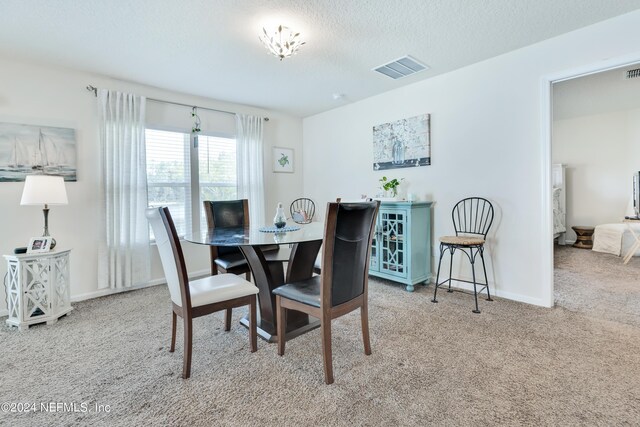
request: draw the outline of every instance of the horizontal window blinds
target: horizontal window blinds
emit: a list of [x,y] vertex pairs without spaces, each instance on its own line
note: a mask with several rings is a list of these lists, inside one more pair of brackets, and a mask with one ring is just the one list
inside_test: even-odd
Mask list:
[[[186,133],[147,129],[145,133],[146,143],[148,191],[149,206],[168,206],[179,235],[183,236],[187,233],[197,231],[192,221],[192,210],[198,209],[196,214],[200,221],[200,229],[207,229],[206,219],[202,204],[202,200],[232,200],[237,198],[236,140],[234,139],[202,135],[197,136],[198,142],[195,146],[190,143],[191,135]],[[191,150],[197,150],[194,157],[198,159],[198,166],[190,167]]]
[[150,206],[168,206],[179,236],[183,236],[187,230],[191,232],[191,189],[190,146],[190,134],[149,129],[145,133],[147,164],[148,197]]
[[[234,139],[225,138],[202,135],[198,135],[198,142],[199,176],[199,192],[200,200],[232,200],[237,198],[236,144]],[[201,222],[201,229],[206,229],[206,218],[203,210],[201,210],[200,220]]]

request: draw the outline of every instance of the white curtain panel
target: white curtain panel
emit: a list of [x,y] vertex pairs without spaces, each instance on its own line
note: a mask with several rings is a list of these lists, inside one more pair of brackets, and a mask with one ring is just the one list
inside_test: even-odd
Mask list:
[[265,225],[264,179],[263,172],[263,118],[254,116],[240,114],[236,114],[237,167],[238,185],[238,198],[242,199],[246,198],[249,202],[250,224],[257,226],[261,226]]
[[98,95],[100,150],[101,148],[100,241],[98,270],[99,288],[121,289],[146,282],[150,279],[149,229],[145,214],[147,202],[146,162],[144,136],[145,132],[145,97],[113,91],[99,90]]

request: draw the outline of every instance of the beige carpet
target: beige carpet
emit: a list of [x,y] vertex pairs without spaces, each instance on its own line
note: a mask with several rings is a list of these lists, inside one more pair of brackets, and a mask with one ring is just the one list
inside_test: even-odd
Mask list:
[[[640,329],[638,321],[617,321],[597,315],[592,311],[560,308],[546,309],[498,299],[492,303],[481,300],[482,315],[471,314],[472,295],[442,293],[439,304],[430,303],[431,286],[408,294],[402,286],[374,280],[370,284],[370,308],[373,355],[366,357],[362,350],[358,315],[353,313],[334,322],[334,385],[324,386],[319,334],[317,330],[289,342],[285,356],[277,357],[275,345],[259,340],[258,353],[249,353],[247,331],[236,323],[230,332],[225,334],[221,315],[196,320],[192,379],[181,380],[181,344],[174,355],[168,352],[170,319],[168,291],[162,286],[74,304],[75,311],[54,326],[38,326],[24,332],[0,328],[0,402],[42,402],[89,403],[90,412],[46,413],[39,411],[20,414],[0,413],[1,426],[101,425],[110,426],[166,425],[281,426],[566,425],[637,425],[640,421]],[[110,413],[93,413],[94,404],[110,405]]]

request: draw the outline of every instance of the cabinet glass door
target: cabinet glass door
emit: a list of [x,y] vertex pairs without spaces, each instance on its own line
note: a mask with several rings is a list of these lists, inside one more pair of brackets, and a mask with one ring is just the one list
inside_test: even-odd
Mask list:
[[53,269],[52,273],[53,303],[56,309],[63,309],[70,305],[69,296],[69,273],[68,256],[61,256],[52,260]]
[[370,261],[370,271],[379,271],[378,248],[378,239],[380,228],[379,224],[377,221],[373,233],[372,243]]
[[380,233],[376,236],[378,240],[379,271],[390,274],[406,278],[407,274],[405,263],[405,257],[407,250],[405,233],[407,229],[406,225],[407,217],[406,211],[400,210],[385,210],[380,212]]
[[25,263],[22,271],[24,288],[23,301],[24,312],[22,321],[26,321],[49,315],[50,306],[49,289],[49,263],[47,259],[37,259]]

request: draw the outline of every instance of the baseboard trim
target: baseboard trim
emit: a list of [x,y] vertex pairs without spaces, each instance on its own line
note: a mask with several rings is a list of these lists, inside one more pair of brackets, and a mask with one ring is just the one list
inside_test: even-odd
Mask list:
[[[103,289],[91,292],[73,295],[71,297],[71,302],[76,302],[120,293],[137,290],[159,285],[166,284],[165,278],[160,278],[156,279],[153,279],[145,283],[126,288],[118,289]],[[206,269],[193,272],[189,274],[189,279],[194,279],[206,276],[210,274],[210,269]],[[5,316],[9,312],[5,310]]]
[[[536,298],[516,293],[514,293],[494,288],[494,286],[490,284],[490,289],[491,295],[497,297],[542,307],[551,308],[542,298]],[[461,289],[473,293],[473,285],[470,283],[452,281],[452,288]],[[442,290],[446,292],[445,287],[439,288],[439,292]],[[481,293],[486,296],[486,290]]]

